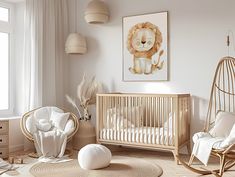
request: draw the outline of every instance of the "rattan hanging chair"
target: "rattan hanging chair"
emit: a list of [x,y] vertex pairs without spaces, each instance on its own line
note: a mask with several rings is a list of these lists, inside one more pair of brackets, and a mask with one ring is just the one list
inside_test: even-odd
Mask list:
[[[216,69],[212,85],[209,103],[206,122],[204,128],[204,132],[209,132],[215,120],[216,115],[218,111],[235,112],[235,58],[231,57],[223,57],[219,62]],[[222,176],[225,171],[226,171],[235,165],[235,144],[233,144],[226,148],[227,149],[222,149],[218,150],[213,148],[210,155],[220,158],[220,164],[219,169],[211,170],[205,170],[197,169],[192,166],[192,163],[194,159],[194,155],[191,155],[190,159],[188,164],[184,162],[178,157],[179,161],[187,168],[192,171],[204,175],[213,174],[216,176]]]
[[[30,119],[33,115],[35,120],[35,112],[43,110],[48,112],[48,115],[49,117],[52,111],[66,112],[68,112],[63,109],[55,107],[51,106],[53,107],[41,107],[30,111],[24,114],[21,119],[20,124],[21,130],[23,134],[29,141],[33,143],[34,141],[34,137],[27,125],[31,124],[31,122],[29,122]],[[65,126],[65,130],[67,125],[67,142],[71,141],[73,137],[77,131],[79,127],[79,124],[77,116],[71,112],[70,113],[69,111],[70,115]],[[34,152],[32,153],[30,153],[29,156],[36,158],[39,156]],[[67,155],[71,155],[72,152],[69,150],[67,148],[65,154]]]

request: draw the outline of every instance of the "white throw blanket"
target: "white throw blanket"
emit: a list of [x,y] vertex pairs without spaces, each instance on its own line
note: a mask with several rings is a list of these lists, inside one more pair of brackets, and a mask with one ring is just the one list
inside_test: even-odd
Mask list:
[[196,133],[193,137],[194,143],[195,143],[193,149],[192,154],[198,158],[204,165],[207,165],[210,155],[212,149],[214,144],[217,143],[221,142],[225,139],[224,138],[216,137],[212,137],[209,133],[199,132],[200,133]]
[[46,132],[40,131],[36,131],[38,132],[34,133],[34,142],[37,153],[39,156],[49,158],[61,158],[64,154],[66,146],[67,140],[67,135],[61,131],[57,129],[54,129],[54,130]]

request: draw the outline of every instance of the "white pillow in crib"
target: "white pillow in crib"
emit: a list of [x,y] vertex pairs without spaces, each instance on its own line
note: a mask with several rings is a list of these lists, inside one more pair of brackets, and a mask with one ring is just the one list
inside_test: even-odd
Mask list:
[[130,123],[132,122],[122,117],[121,117],[117,119],[117,126],[115,125],[113,125],[113,128],[117,128],[117,130],[119,130],[129,128],[134,128],[135,127],[134,124]]
[[122,120],[127,119],[129,123],[128,124],[136,126],[142,126],[143,124],[143,110],[141,106],[134,106],[136,107],[132,107],[131,110],[126,107],[120,108],[111,108],[107,110],[107,120],[105,129],[106,128],[112,128],[116,127],[116,124],[119,119],[119,121]]
[[53,111],[52,111],[50,119],[52,122],[52,123],[54,126],[55,127],[63,131],[70,115],[70,113],[61,113]]
[[172,113],[170,113],[169,116],[168,121],[166,120],[164,124],[164,129],[168,129],[168,127],[170,131],[171,130],[173,129],[173,122]]
[[220,111],[216,114],[215,126],[208,132],[214,137],[228,137],[235,122],[235,113]]

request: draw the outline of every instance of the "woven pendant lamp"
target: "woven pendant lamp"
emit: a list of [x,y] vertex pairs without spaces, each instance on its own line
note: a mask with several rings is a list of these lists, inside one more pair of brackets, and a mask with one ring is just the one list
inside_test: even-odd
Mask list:
[[[84,38],[80,33],[74,32],[75,33],[70,33],[68,37],[67,38],[65,45],[65,52],[68,54],[83,54],[87,52],[87,48],[85,36]],[[75,16],[75,28],[77,28],[77,14],[75,14],[76,18]],[[76,13],[77,2],[76,4],[77,0],[75,0],[75,11]],[[77,29],[76,30],[77,32]]]
[[85,19],[87,23],[95,24],[100,23],[104,23],[108,21],[109,17],[109,13],[107,5],[102,1],[98,0],[92,0],[88,5],[85,11]]
[[85,39],[81,34],[77,33],[70,33],[68,37],[67,38],[65,46],[65,52],[68,54],[83,54],[87,52],[86,40]]

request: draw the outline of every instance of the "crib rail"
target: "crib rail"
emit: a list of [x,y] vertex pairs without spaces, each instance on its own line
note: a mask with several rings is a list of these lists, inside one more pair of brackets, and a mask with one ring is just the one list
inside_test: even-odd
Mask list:
[[114,144],[125,144],[129,146],[144,146],[152,148],[160,148],[165,147],[172,149],[178,148],[182,145],[189,141],[190,119],[190,94],[135,94],[113,93],[111,94],[97,94],[97,124],[96,128],[97,132],[97,141],[101,143]]

